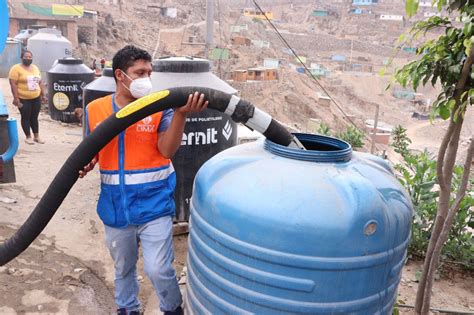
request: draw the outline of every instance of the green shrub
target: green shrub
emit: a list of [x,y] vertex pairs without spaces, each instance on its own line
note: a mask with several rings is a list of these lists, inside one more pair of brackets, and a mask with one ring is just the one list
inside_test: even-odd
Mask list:
[[330,136],[331,136],[331,131],[329,126],[323,122],[319,125],[319,126],[316,132],[321,135]]
[[354,149],[363,147],[364,143],[363,139],[364,137],[364,133],[356,127],[350,126],[345,130],[347,131],[339,133],[335,136],[349,143]]
[[[420,257],[424,257],[427,249],[437,211],[439,190],[436,180],[436,172],[437,162],[430,157],[427,151],[415,154],[409,151],[408,146],[411,141],[406,135],[406,129],[400,126],[392,144],[397,152],[402,155],[404,162],[394,166],[399,174],[399,180],[409,193],[414,207],[411,242],[408,249],[410,254]],[[472,180],[465,197],[455,218],[446,243],[442,252],[442,260],[452,260],[462,264],[469,269],[474,269],[474,240],[472,232],[474,228],[474,214],[472,210],[474,203],[473,184]],[[463,170],[462,166],[455,166],[453,175],[452,198],[453,203],[455,194],[459,187]]]

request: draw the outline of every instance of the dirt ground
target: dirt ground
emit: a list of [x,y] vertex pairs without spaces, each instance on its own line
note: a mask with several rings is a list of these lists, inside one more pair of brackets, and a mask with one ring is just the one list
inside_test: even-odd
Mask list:
[[[77,182],[51,221],[38,239],[24,253],[4,267],[0,267],[0,314],[32,314],[36,313],[61,314],[109,314],[115,311],[113,296],[113,264],[104,242],[104,230],[95,210],[99,189],[99,180],[98,172],[94,171]],[[40,133],[46,143],[42,145],[29,145],[24,142],[24,136],[19,128],[20,146],[14,161],[17,183],[0,185],[0,197],[11,199],[16,203],[7,203],[0,201],[0,240],[10,237],[16,228],[24,222],[66,159],[81,140],[82,129],[77,125],[63,124],[52,120],[45,112],[41,112],[39,121],[40,125]],[[147,304],[156,305],[156,301],[151,297],[152,289],[140,263],[139,274],[142,288],[140,297],[147,314],[157,314],[157,310],[147,309]],[[175,265],[179,276],[185,263],[187,238],[177,236],[174,240],[176,251]],[[9,105],[10,116],[19,119],[19,111],[10,104],[12,100],[7,79],[0,79],[0,87]]]
[[[96,170],[77,182],[56,214],[38,239],[19,257],[0,269],[0,314],[109,314],[114,312],[115,308],[113,300],[113,265],[104,243],[103,226],[94,211],[99,191],[99,176]],[[17,183],[0,185],[0,196],[15,200],[14,204],[0,201],[0,241],[8,238],[18,226],[22,224],[36,204],[67,157],[81,140],[81,127],[74,125],[67,125],[52,120],[43,111],[40,115],[40,133],[46,143],[42,145],[29,145],[24,142],[24,137],[20,131],[20,147],[15,159]],[[460,274],[452,274],[441,277],[435,284],[432,307],[468,311],[474,311],[474,280],[472,275]],[[399,290],[399,299],[408,305],[413,305],[417,285],[414,273],[420,269],[420,262],[411,262],[404,268],[402,281]],[[146,314],[158,314],[156,303],[151,286],[140,265],[139,273],[142,289],[140,295]],[[175,264],[178,276],[186,262],[187,236],[179,236],[174,239],[176,260]],[[19,119],[19,113],[11,104],[11,96],[8,84],[6,79],[0,79],[0,88],[4,94],[12,117]],[[423,143],[424,139],[419,139],[419,143]],[[415,134],[426,134],[420,131]]]

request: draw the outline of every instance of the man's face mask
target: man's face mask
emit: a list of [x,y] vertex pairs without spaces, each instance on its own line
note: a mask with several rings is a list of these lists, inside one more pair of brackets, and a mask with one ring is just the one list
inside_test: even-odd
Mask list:
[[123,71],[121,71],[124,75],[132,81],[129,89],[122,81],[122,83],[130,92],[134,98],[140,98],[149,94],[151,94],[150,93],[152,89],[152,85],[151,81],[149,77],[138,78],[133,80]]

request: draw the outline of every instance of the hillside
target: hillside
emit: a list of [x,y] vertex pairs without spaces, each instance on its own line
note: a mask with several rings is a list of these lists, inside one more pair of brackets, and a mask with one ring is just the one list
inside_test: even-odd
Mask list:
[[[224,79],[230,80],[232,70],[262,66],[265,58],[274,58],[280,61],[279,80],[264,82],[248,81],[244,83],[230,81],[240,92],[241,96],[253,102],[283,122],[300,130],[307,131],[309,118],[314,118],[326,123],[336,132],[345,129],[352,120],[362,129],[366,119],[374,119],[376,105],[380,106],[380,120],[390,125],[402,124],[406,126],[417,125],[420,121],[410,118],[414,112],[422,112],[423,108],[414,106],[409,100],[398,99],[385,89],[396,66],[404,64],[416,55],[396,48],[398,37],[410,27],[412,21],[383,21],[379,19],[381,14],[404,14],[403,1],[382,1],[377,5],[366,8],[370,13],[357,15],[349,12],[353,7],[346,1],[333,1],[329,3],[321,1],[266,1],[259,2],[265,11],[272,11],[274,18],[273,23],[297,54],[307,58],[306,65],[317,64],[328,70],[328,75],[318,80],[339,105],[324,106],[318,102],[318,94],[322,90],[309,76],[296,72],[294,67],[301,67],[268,22],[244,16],[241,11],[243,7],[252,7],[248,1],[216,1],[214,31],[214,43],[216,47],[230,49],[230,60],[214,60],[214,72]],[[160,6],[172,5],[178,9],[177,19],[161,16],[154,1],[127,1],[121,9],[115,7],[102,14],[100,5],[91,6],[100,11],[100,33],[98,48],[81,49],[85,59],[104,56],[110,59],[115,51],[126,43],[132,43],[146,49],[156,57],[170,55],[181,55],[204,56],[204,46],[187,44],[191,38],[195,44],[205,40],[205,1],[181,1],[177,4],[162,2]],[[269,42],[269,48],[233,45],[231,39],[237,36]],[[423,87],[419,92],[423,100],[429,102],[436,98],[436,89]],[[413,143],[414,149],[421,149],[425,141],[422,130],[414,135]],[[439,121],[440,128],[431,128],[428,134],[437,133],[437,138],[441,137],[444,123]],[[328,16],[322,17],[310,16],[314,9],[327,10]],[[246,25],[247,29],[231,34],[231,28],[236,25]],[[467,124],[463,134],[465,138],[473,132],[473,124]],[[353,65],[360,65],[371,70],[347,71]],[[342,63],[331,60],[334,55],[344,56],[346,60]],[[434,10],[429,8],[421,10],[415,20],[423,17],[423,13]],[[380,69],[385,69],[386,75],[382,78],[378,73]],[[394,64],[389,67],[383,66],[389,59]],[[435,155],[436,145],[429,149]],[[387,149],[379,145],[379,151]]]

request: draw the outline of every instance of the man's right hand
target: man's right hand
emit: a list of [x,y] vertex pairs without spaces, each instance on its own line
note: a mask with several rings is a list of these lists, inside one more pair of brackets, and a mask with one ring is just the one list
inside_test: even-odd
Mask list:
[[86,174],[94,168],[98,161],[97,157],[94,157],[91,162],[84,166],[83,170],[80,170],[79,173],[79,178],[83,178]]

